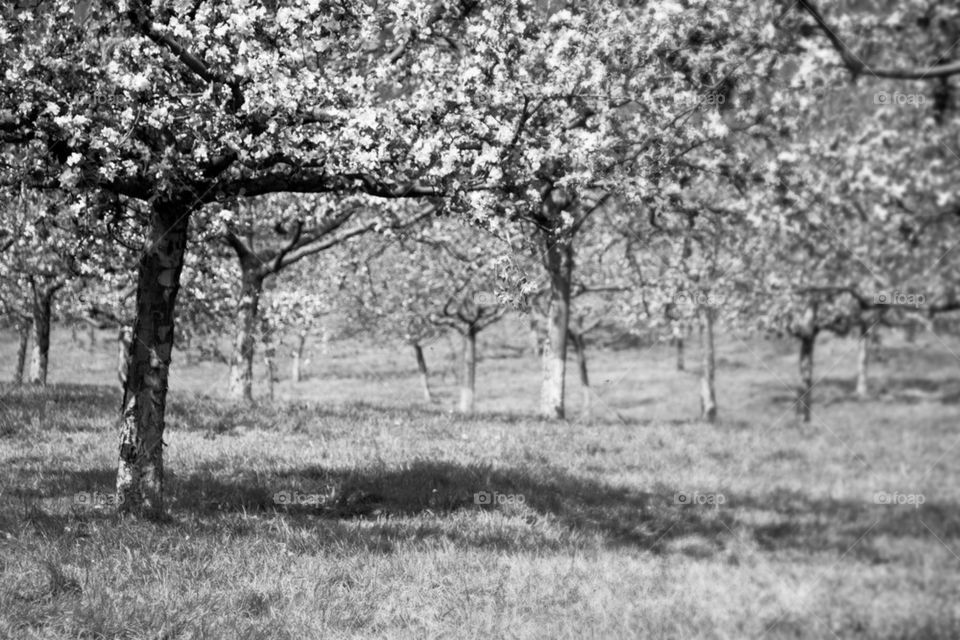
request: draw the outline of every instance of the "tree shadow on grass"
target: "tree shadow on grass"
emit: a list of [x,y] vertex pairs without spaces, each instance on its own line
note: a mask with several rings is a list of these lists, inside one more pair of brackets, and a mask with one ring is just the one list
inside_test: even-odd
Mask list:
[[[402,521],[425,515],[441,519],[414,525],[420,535],[442,530],[447,537],[470,539],[470,531],[459,531],[443,526],[442,519],[469,513],[498,511],[524,518],[525,527],[543,519],[561,525],[559,530],[579,537],[597,534],[610,544],[658,550],[666,539],[692,533],[712,537],[723,533],[725,513],[716,511],[707,518],[692,510],[673,508],[673,492],[639,492],[610,486],[555,470],[530,471],[443,462],[414,461],[399,468],[326,469],[316,466],[274,473],[267,476],[225,479],[222,473],[197,473],[180,480],[173,502],[175,509],[194,512],[234,511],[261,512],[278,510],[294,518],[346,519],[367,518],[382,520],[380,530],[390,538],[392,530],[402,540],[410,533],[410,525]],[[542,540],[538,546],[552,546]]]
[[[800,492],[776,491],[760,494],[724,493],[723,505],[679,505],[675,488],[660,485],[648,491],[613,486],[551,467],[524,469],[417,460],[400,466],[335,469],[313,466],[267,472],[210,466],[185,476],[168,478],[170,526],[190,527],[210,535],[252,536],[279,539],[302,551],[347,548],[388,552],[400,545],[450,543],[460,547],[520,551],[577,549],[595,540],[604,546],[708,557],[720,553],[736,539],[752,539],[760,549],[845,553],[868,562],[884,562],[884,552],[872,540],[913,538],[950,546],[960,541],[960,510],[956,504],[927,501],[922,507],[877,505],[866,498],[862,501],[812,498]],[[21,497],[70,499],[77,491],[110,491],[114,473],[111,468],[46,475]],[[50,535],[61,534],[73,519],[110,519],[109,510],[73,509],[28,515],[34,527]],[[3,509],[0,526],[9,532],[24,518],[22,511]],[[691,539],[699,541],[694,549],[683,544]],[[12,491],[3,498],[8,503],[18,492]],[[477,505],[478,494],[491,503]]]
[[102,508],[91,510],[91,505],[78,505],[78,494],[85,493],[89,495],[110,493],[116,481],[116,469],[98,468],[79,470],[59,468],[35,455],[10,459],[11,466],[16,469],[15,473],[5,475],[3,489],[0,493],[0,532],[10,532],[19,529],[21,525],[31,526],[45,537],[62,535],[73,514],[88,510],[90,515],[96,517],[107,517],[107,511]]

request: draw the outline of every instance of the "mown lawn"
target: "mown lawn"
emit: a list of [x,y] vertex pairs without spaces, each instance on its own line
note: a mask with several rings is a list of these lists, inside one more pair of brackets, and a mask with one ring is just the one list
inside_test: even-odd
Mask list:
[[[928,336],[913,346],[889,339],[875,367],[876,399],[863,403],[852,398],[853,341],[827,340],[819,352],[815,421],[798,425],[790,410],[795,366],[791,344],[730,339],[722,347],[719,384],[722,422],[714,427],[696,421],[696,349],[691,349],[687,372],[676,372],[668,348],[599,353],[593,364],[596,404],[592,417],[579,416],[579,387],[571,380],[571,419],[561,425],[532,418],[537,362],[510,349],[488,350],[478,378],[479,415],[467,418],[451,413],[455,387],[444,345],[433,349],[439,404],[423,406],[409,354],[340,345],[314,357],[310,379],[297,385],[280,382],[277,401],[246,408],[217,399],[223,367],[179,364],[169,414],[167,459],[170,518],[165,523],[118,519],[111,508],[76,503],[76,494],[109,494],[114,480],[118,393],[111,381],[112,348],[100,344],[91,355],[60,332],[54,347],[55,384],[45,390],[2,388],[0,415],[0,637],[19,638],[933,638],[960,638],[960,363],[958,342]],[[876,505],[876,493],[922,496],[923,504]],[[506,504],[476,505],[473,494],[485,491],[511,496]],[[313,495],[317,505],[278,505],[275,497]],[[675,496],[695,493],[715,504],[679,505]]]

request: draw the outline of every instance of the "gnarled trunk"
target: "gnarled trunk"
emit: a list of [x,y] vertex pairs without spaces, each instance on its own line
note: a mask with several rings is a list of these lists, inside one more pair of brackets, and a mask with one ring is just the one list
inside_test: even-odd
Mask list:
[[291,374],[291,381],[295,383],[302,381],[302,367],[303,357],[307,335],[307,330],[302,330],[298,332],[296,345],[292,353]]
[[548,418],[563,419],[565,415],[565,377],[572,273],[573,269],[573,250],[568,238],[557,239],[555,236],[549,235],[544,238],[545,243],[545,266],[548,272],[550,288],[550,297],[545,324],[545,330],[542,354],[542,384],[540,398],[540,414]]
[[475,397],[476,353],[476,330],[471,325],[463,335],[462,370],[460,385],[459,411],[465,413],[472,413],[474,409]]
[[184,257],[191,205],[158,199],[152,206],[148,243],[140,259],[136,300],[136,315],[129,352],[129,368],[124,392],[117,478],[117,496],[121,511],[155,516],[163,513],[163,437],[169,370],[174,340],[175,304]]
[[700,308],[701,364],[700,389],[701,419],[709,423],[716,422],[718,412],[715,388],[715,360],[714,325],[715,311],[710,307],[704,306]]
[[262,291],[263,278],[257,271],[254,258],[241,260],[242,270],[242,282],[240,298],[236,310],[236,329],[234,349],[231,361],[229,377],[228,396],[233,399],[249,402],[253,400],[252,388],[253,370],[253,362],[255,350],[255,334],[260,296]]
[[858,343],[858,358],[856,390],[857,396],[861,398],[869,398],[869,385],[868,372],[871,334],[869,326],[865,324],[861,324],[859,328]]
[[418,342],[413,343],[421,385],[424,400],[428,403],[433,403],[433,398],[429,382],[429,374],[422,347]]
[[46,385],[48,373],[48,366],[52,302],[55,291],[32,284],[33,305],[34,344],[31,364],[30,377],[31,383],[37,385]]
[[587,362],[585,337],[583,333],[570,331],[570,338],[576,352],[577,358],[579,376],[582,392],[582,413],[584,417],[590,417],[592,410],[592,393],[590,387]]
[[21,320],[17,323],[18,345],[13,382],[18,386],[22,385],[23,381],[30,335],[33,321]]

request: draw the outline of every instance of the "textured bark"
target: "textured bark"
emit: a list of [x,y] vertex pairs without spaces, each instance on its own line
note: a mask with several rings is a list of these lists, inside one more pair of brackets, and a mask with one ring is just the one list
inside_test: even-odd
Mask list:
[[861,324],[858,339],[858,360],[856,390],[857,396],[861,398],[869,398],[869,381],[868,374],[871,336],[869,328],[866,324]]
[[32,384],[43,386],[47,384],[52,303],[54,292],[34,284],[32,288],[33,298],[33,310],[34,344],[31,363],[30,380]]
[[708,307],[702,307],[700,311],[701,341],[701,365],[700,388],[701,419],[709,423],[717,421],[718,409],[716,400],[715,381],[715,359],[714,326],[715,311]]
[[240,298],[236,310],[236,329],[234,349],[230,368],[228,394],[230,398],[252,403],[253,362],[255,350],[255,333],[257,321],[259,301],[262,290],[263,276],[258,272],[255,258],[241,260],[242,270],[242,282]]
[[294,383],[302,381],[302,368],[303,356],[306,342],[307,334],[306,330],[302,330],[298,333],[296,346],[292,353],[291,374],[291,379]]
[[459,411],[463,413],[470,413],[474,412],[475,396],[476,354],[476,330],[471,326],[463,336],[462,369],[459,403]]
[[429,374],[422,347],[418,342],[413,344],[421,385],[424,400],[428,403],[433,403],[433,397],[429,382]]
[[15,385],[19,386],[23,384],[29,340],[32,326],[32,321],[22,320],[17,323],[18,341],[18,345],[14,376],[13,381]]
[[187,240],[190,206],[181,203],[158,200],[152,206],[151,219],[146,246],[139,262],[136,302],[136,315],[129,351],[129,368],[124,391],[117,480],[117,493],[120,511],[157,517],[163,513],[163,440],[169,369],[174,341],[175,307]]
[[570,338],[576,352],[577,358],[579,376],[582,392],[582,412],[585,417],[589,417],[592,412],[592,393],[590,388],[586,350],[586,341],[584,335],[577,332],[571,332]]
[[571,244],[565,240],[553,241],[549,235],[546,239],[545,262],[550,282],[550,299],[547,313],[542,358],[542,383],[540,399],[540,414],[545,417],[563,419],[565,415],[565,378],[571,287],[571,279],[573,267],[573,253]]

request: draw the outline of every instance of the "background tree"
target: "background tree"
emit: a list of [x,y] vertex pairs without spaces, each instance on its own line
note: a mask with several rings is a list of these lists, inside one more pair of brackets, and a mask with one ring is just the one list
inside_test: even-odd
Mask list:
[[[277,198],[254,201],[241,205],[242,214],[230,223],[223,238],[236,256],[239,267],[240,284],[236,308],[236,331],[230,373],[228,395],[234,399],[252,401],[252,370],[260,300],[265,280],[302,260],[373,230],[411,223],[397,218],[397,211],[373,204],[369,199],[356,198],[338,203],[314,198]],[[270,226],[274,239],[258,238],[258,227]],[[414,218],[430,214],[429,208],[425,213],[413,213]]]
[[387,246],[374,252],[370,259],[364,261],[359,282],[363,284],[364,302],[359,308],[376,318],[376,322],[388,327],[388,333],[405,341],[413,347],[421,377],[425,399],[431,399],[422,344],[443,329],[454,330],[462,341],[459,410],[467,414],[474,410],[476,391],[477,339],[480,333],[503,318],[509,307],[501,303],[497,294],[497,268],[506,246],[491,235],[464,227],[454,221],[438,219],[412,229]]

